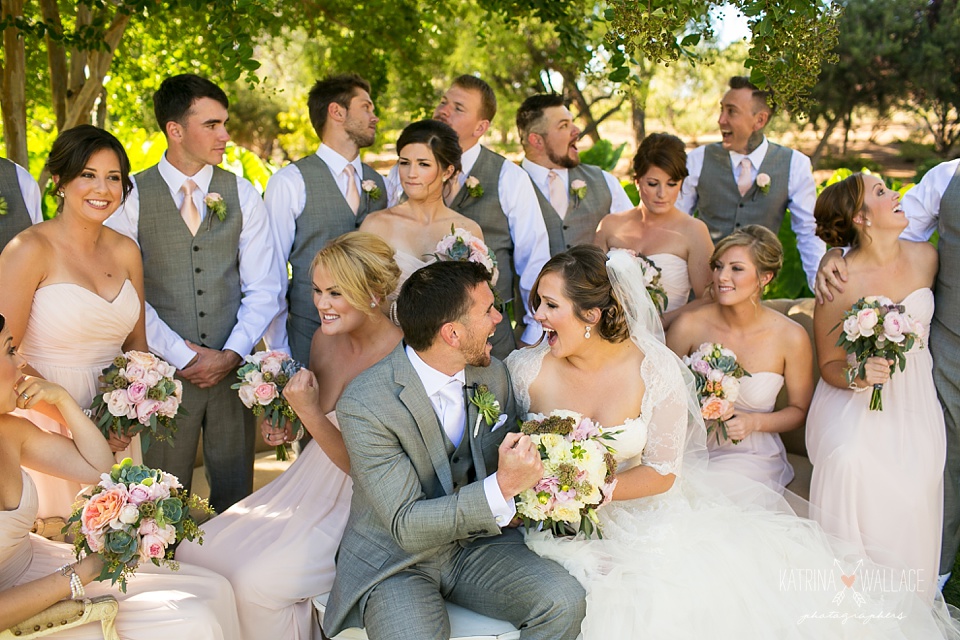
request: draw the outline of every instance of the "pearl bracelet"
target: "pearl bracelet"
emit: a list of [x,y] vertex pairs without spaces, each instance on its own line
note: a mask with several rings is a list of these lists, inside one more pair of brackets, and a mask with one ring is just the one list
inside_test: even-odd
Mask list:
[[71,593],[71,598],[75,600],[84,598],[85,594],[85,590],[81,580],[75,569],[75,565],[71,564],[67,564],[58,568],[58,572],[65,577],[69,578]]

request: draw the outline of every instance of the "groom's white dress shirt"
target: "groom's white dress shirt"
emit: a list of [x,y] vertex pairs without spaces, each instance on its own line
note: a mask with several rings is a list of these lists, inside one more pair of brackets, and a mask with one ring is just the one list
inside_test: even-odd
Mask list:
[[[270,226],[276,251],[276,273],[283,275],[278,303],[279,312],[270,324],[264,336],[268,348],[281,350],[289,353],[286,330],[288,307],[286,298],[288,289],[287,264],[295,238],[298,219],[306,206],[306,190],[303,176],[296,164],[289,163],[272,176],[268,182],[264,195],[264,203],[269,214]],[[360,155],[350,161],[325,144],[321,144],[316,154],[328,167],[341,194],[346,197],[349,177],[344,170],[347,164],[354,166],[354,178],[358,192],[362,194],[362,182],[363,170]]]
[[[525,314],[523,320],[525,327],[522,338],[523,342],[531,345],[539,340],[542,332],[541,326],[533,317],[533,312],[529,307],[529,294],[543,266],[550,258],[549,241],[541,210],[530,178],[524,170],[506,158],[501,167],[498,184],[498,198],[502,209],[507,218],[511,237],[514,247],[514,261],[515,271],[519,276],[519,286]],[[396,205],[403,192],[400,182],[398,165],[394,165],[385,180],[389,207]],[[461,161],[461,186],[470,174],[481,152],[481,144],[477,144],[462,153]]]
[[[242,357],[250,354],[276,313],[276,302],[281,280],[275,270],[263,266],[275,263],[274,250],[265,207],[259,193],[246,179],[237,176],[238,193],[241,207],[242,225],[239,241],[239,269],[242,297],[236,323],[222,350],[232,350]],[[151,350],[178,369],[184,369],[196,355],[186,342],[161,319],[149,302],[145,302],[147,342]],[[179,210],[184,198],[181,188],[187,179],[191,179],[198,185],[192,196],[203,221],[209,213],[204,202],[213,176],[213,165],[207,165],[194,176],[186,176],[167,161],[165,154],[158,164],[158,171],[170,190],[175,205]],[[134,181],[134,188],[122,206],[106,221],[106,225],[138,242],[140,210],[139,196],[135,184],[135,177],[131,176]],[[227,211],[227,215],[235,215],[239,212]]]
[[[465,384],[465,373],[463,369],[452,377],[433,368],[422,360],[415,350],[405,345],[405,352],[422,384],[444,431],[453,444],[457,446],[463,437],[468,436],[465,432],[466,400],[462,390]],[[495,470],[483,480],[484,492],[491,511],[500,527],[506,526],[512,519],[516,512],[514,501],[505,500],[497,482],[497,474]],[[459,382],[460,394],[459,402],[464,409],[459,412],[446,410],[445,404],[453,399],[447,388],[453,380]],[[445,414],[448,419],[444,420]]]

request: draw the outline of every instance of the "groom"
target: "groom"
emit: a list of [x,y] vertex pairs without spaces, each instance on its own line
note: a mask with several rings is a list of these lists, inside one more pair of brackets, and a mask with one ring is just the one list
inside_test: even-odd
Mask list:
[[[330,638],[350,627],[365,627],[370,639],[448,640],[450,631],[444,599],[491,617],[508,620],[523,631],[523,638],[550,640],[575,639],[585,612],[585,591],[557,564],[528,551],[517,528],[505,528],[515,514],[513,497],[537,483],[542,472],[539,454],[530,438],[516,433],[514,398],[504,364],[491,358],[489,340],[502,316],[495,308],[487,270],[472,262],[437,262],[414,272],[403,286],[396,309],[406,342],[358,377],[346,389],[337,406],[337,414],[350,458],[354,490],[351,512],[337,557],[337,572],[326,610],[324,630]],[[481,384],[500,402],[499,419],[489,426],[469,399],[476,399]]]

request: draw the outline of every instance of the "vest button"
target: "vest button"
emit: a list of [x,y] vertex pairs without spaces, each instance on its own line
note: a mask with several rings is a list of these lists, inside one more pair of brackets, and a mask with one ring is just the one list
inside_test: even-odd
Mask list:
[[455,464],[459,463],[460,460],[459,456],[457,456],[453,458],[452,462]]
[[570,249],[571,247],[571,245],[567,244],[566,247],[566,249]]
[[563,225],[563,230],[568,230],[569,228],[569,226],[567,225]]
[[743,208],[745,206],[744,203],[739,203],[738,207],[741,208]]
[[198,314],[198,316],[202,318],[206,316],[205,312],[201,311]]
[[196,252],[200,250],[201,249],[197,246],[195,246],[194,245],[193,250]]
[[201,273],[202,269],[198,267],[196,268],[195,269],[195,273]]
[[207,334],[203,333],[200,334],[201,339],[205,339],[207,336]]
[[742,227],[741,226],[741,223],[735,223],[735,227],[738,228]]
[[198,289],[197,291],[197,295],[203,295],[203,290]]

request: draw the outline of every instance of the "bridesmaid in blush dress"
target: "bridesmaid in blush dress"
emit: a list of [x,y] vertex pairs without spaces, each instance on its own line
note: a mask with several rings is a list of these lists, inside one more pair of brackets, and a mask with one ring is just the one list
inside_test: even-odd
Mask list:
[[[749,225],[720,240],[712,257],[714,302],[683,313],[672,325],[667,335],[667,344],[678,356],[687,356],[705,342],[719,343],[735,353],[739,362],[751,376],[740,378],[740,390],[732,415],[726,417],[727,439],[717,431],[709,435],[707,442],[711,467],[737,472],[782,493],[794,474],[778,434],[804,425],[813,390],[813,355],[808,335],[800,325],[780,313],[761,305],[762,289],[775,277],[783,262],[782,248],[774,233],[759,225]],[[774,412],[777,396],[784,386],[787,392],[787,406]]]
[[[278,479],[204,524],[204,544],[182,543],[176,553],[177,559],[204,566],[228,577],[235,589],[244,640],[258,640],[275,637],[290,640],[320,639],[320,630],[313,618],[311,599],[329,592],[334,578],[335,556],[349,513],[352,490],[349,461],[333,410],[344,388],[357,375],[392,351],[402,337],[399,329],[380,311],[380,305],[396,287],[401,272],[393,259],[393,250],[381,239],[366,232],[352,232],[335,239],[316,255],[313,266],[314,299],[322,323],[312,340],[310,368],[296,373],[283,392],[313,438],[295,462]],[[289,430],[264,427],[266,442],[275,446],[296,437]]]
[[[147,350],[144,319],[142,262],[137,244],[102,224],[121,204],[132,187],[129,177],[129,162],[120,142],[108,132],[86,124],[63,132],[55,142],[47,163],[61,203],[57,217],[24,230],[0,253],[0,307],[14,341],[28,362],[27,371],[62,385],[82,407],[89,408],[98,390],[98,375],[122,350]],[[31,470],[39,495],[39,518],[68,518],[80,484]],[[41,403],[34,410],[20,414],[50,432],[70,436],[56,410]],[[108,441],[119,459],[130,457],[141,463],[139,436],[134,443],[114,436]]]
[[[932,287],[938,266],[938,254],[933,245],[898,239],[908,222],[899,203],[899,194],[874,176],[857,174],[826,188],[816,202],[817,234],[831,246],[851,246],[845,257],[849,276],[843,290],[815,310],[814,329],[822,378],[816,389],[807,422],[806,442],[813,469],[811,492],[812,512],[825,530],[862,547],[872,560],[894,569],[893,582],[913,587],[929,602],[935,598],[940,551],[945,433],[943,416],[934,385],[930,348],[924,348],[934,307]],[[845,351],[836,345],[842,314],[862,297],[883,295],[902,305],[917,324],[921,338],[906,356],[906,368],[891,377],[887,360],[868,358],[864,379],[850,372]],[[883,411],[869,411],[870,391],[874,384],[882,384]]]
[[641,199],[639,206],[630,210],[605,216],[598,227],[595,243],[605,251],[615,248],[629,249],[646,257],[661,269],[661,284],[667,294],[668,303],[662,318],[664,329],[668,328],[688,300],[692,288],[695,298],[701,298],[710,282],[710,270],[708,264],[713,245],[706,225],[676,208],[675,204],[687,174],[684,144],[679,138],[668,134],[657,133],[647,136],[641,144],[633,160],[635,180]]

